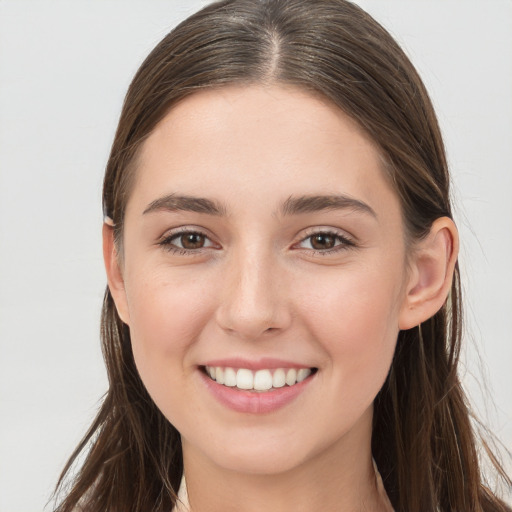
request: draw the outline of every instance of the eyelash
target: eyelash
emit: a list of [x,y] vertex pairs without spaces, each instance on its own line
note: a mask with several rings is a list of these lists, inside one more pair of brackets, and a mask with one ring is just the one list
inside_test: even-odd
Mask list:
[[[184,229],[172,233],[166,236],[161,240],[157,244],[169,252],[175,254],[183,256],[193,256],[202,254],[204,250],[215,246],[207,234],[197,229]],[[293,246],[301,244],[315,236],[321,235],[334,238],[336,245],[332,248],[323,250],[315,249],[305,249],[306,251],[315,255],[319,255],[323,256],[330,255],[352,248],[356,247],[356,243],[349,238],[333,230],[317,230],[309,233]],[[185,235],[199,235],[210,241],[211,245],[194,249],[188,249],[174,245],[173,241]]]
[[[209,236],[201,230],[197,229],[182,229],[179,231],[174,232],[166,236],[158,242],[159,247],[160,246],[170,253],[179,255],[184,256],[192,256],[201,254],[204,250],[210,248],[210,246],[198,248],[199,249],[188,249],[174,245],[173,241],[185,235],[198,235],[203,237],[207,240],[211,241]],[[211,246],[215,245],[212,242]]]
[[333,230],[325,229],[318,229],[320,230],[315,230],[308,233],[296,245],[303,243],[309,239],[321,235],[334,238],[334,240],[336,245],[332,248],[323,250],[315,249],[307,249],[305,250],[310,251],[315,255],[325,256],[330,255],[356,247],[356,244],[353,240],[342,234]]

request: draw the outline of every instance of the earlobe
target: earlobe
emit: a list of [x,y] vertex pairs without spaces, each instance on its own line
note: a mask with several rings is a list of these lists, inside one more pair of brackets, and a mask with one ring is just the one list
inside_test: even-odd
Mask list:
[[103,245],[103,255],[109,289],[115,303],[118,314],[121,319],[124,323],[129,324],[129,318],[127,301],[124,281],[114,240],[114,228],[110,225],[104,222],[102,231]]
[[450,291],[459,247],[458,234],[454,221],[447,217],[443,217],[436,220],[433,224],[428,235],[418,243],[414,250],[410,264],[411,268],[410,275],[399,319],[399,328],[403,330],[412,328],[436,314],[445,302]]

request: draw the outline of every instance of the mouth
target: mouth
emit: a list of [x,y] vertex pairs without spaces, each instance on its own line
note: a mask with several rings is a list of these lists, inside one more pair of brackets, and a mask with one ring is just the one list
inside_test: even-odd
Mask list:
[[253,370],[245,368],[239,368],[219,366],[203,366],[199,368],[208,378],[225,387],[237,389],[243,391],[250,391],[256,393],[261,393],[275,391],[283,388],[295,386],[309,378],[317,372],[317,368],[300,367],[294,368],[273,368]]

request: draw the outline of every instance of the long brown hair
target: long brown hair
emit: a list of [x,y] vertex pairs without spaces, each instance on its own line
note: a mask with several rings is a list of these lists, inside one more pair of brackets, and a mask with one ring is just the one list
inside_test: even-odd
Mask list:
[[[139,69],[128,90],[106,170],[103,195],[104,213],[113,219],[116,243],[121,250],[124,214],[137,166],[137,155],[142,143],[175,103],[198,90],[231,84],[286,83],[322,96],[356,120],[379,147],[391,182],[400,198],[407,234],[412,240],[425,236],[435,219],[451,214],[448,170],[441,134],[430,99],[413,65],[387,31],[360,8],[344,0],[225,0],[208,6],[179,25],[158,44]],[[375,401],[372,450],[391,501],[396,511],[511,511],[483,484],[475,438],[466,401],[457,373],[461,333],[461,302],[459,273],[457,268],[448,302],[436,315],[417,328],[400,332],[390,374]],[[118,317],[111,294],[107,288],[102,314],[101,333],[110,386],[96,419],[64,469],[58,485],[62,487],[83,452],[86,456],[57,512],[68,512],[82,508],[89,512],[168,511],[173,507],[183,470],[180,435],[153,403],[137,372],[132,353],[129,328]],[[495,468],[510,487],[512,483],[496,461]]]

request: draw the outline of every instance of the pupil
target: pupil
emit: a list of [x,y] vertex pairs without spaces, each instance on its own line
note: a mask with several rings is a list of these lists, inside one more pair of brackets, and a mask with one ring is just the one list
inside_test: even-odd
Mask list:
[[198,233],[191,233],[182,235],[181,240],[182,246],[186,249],[195,249],[203,247],[204,243],[204,236]]
[[334,237],[331,235],[319,234],[312,237],[312,246],[316,249],[329,249],[334,247],[335,241]]

